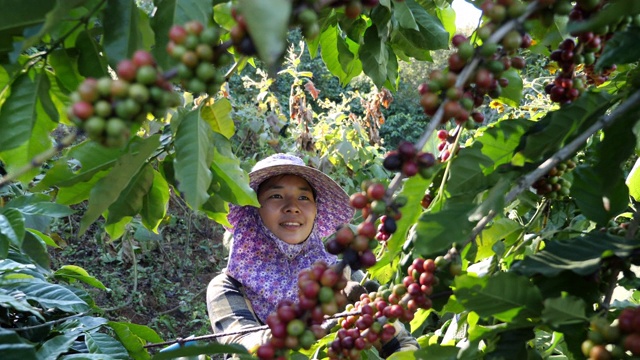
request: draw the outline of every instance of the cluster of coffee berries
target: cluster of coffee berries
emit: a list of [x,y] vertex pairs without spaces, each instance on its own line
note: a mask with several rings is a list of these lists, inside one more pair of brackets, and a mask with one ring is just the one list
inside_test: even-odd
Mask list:
[[316,341],[326,335],[326,331],[321,325],[325,320],[325,316],[330,316],[345,308],[348,300],[342,291],[348,282],[341,271],[323,262],[316,262],[312,267],[301,272],[298,277],[299,299],[297,303],[286,301],[279,303],[276,311],[267,317],[266,322],[270,329],[272,336],[269,342],[258,347],[256,355],[261,359],[272,359],[277,358],[289,350],[309,349]]
[[440,152],[439,156],[439,160],[443,162],[450,158],[452,149],[453,149],[454,145],[455,136],[450,135],[447,130],[442,129],[437,132],[437,137],[439,141],[437,148]]
[[200,21],[190,21],[182,25],[177,24],[172,26],[169,32],[169,42],[167,46],[167,52],[171,57],[179,62],[177,66],[177,75],[184,89],[195,94],[207,93],[216,94],[225,79],[224,71],[220,68],[227,65],[230,60],[230,54],[219,44],[219,29],[215,27],[205,27]]
[[[452,119],[459,125],[464,123],[471,117],[475,123],[481,123],[485,120],[483,114],[474,109],[483,104],[486,95],[495,98],[500,96],[503,88],[509,85],[508,79],[503,77],[503,73],[510,68],[523,69],[525,65],[524,59],[516,55],[517,50],[531,47],[531,38],[529,34],[515,30],[509,32],[498,42],[491,41],[490,37],[500,25],[509,20],[521,16],[526,11],[526,5],[518,1],[510,0],[486,0],[480,5],[486,20],[476,33],[477,38],[482,40],[482,45],[478,47],[474,46],[466,36],[457,33],[452,39],[452,45],[457,50],[448,57],[448,72],[436,70],[431,73],[428,81],[420,85],[418,89],[421,96],[420,103],[425,113],[432,117],[442,105],[443,113],[442,123]],[[479,61],[478,66],[468,80],[460,87],[456,87],[457,77],[475,56]]]
[[395,336],[396,329],[393,323],[397,321],[406,323],[411,321],[418,309],[430,309],[432,304],[430,297],[433,287],[439,281],[435,275],[436,267],[434,260],[416,258],[409,267],[408,274],[404,278],[402,284],[380,286],[376,291],[361,296],[359,301],[352,305],[347,305],[346,310],[354,313],[342,319],[340,323],[342,328],[330,346],[328,353],[330,358],[343,359],[358,359],[360,350],[367,349],[373,347],[379,348]]
[[405,176],[410,177],[419,173],[426,178],[430,178],[432,174],[431,169],[436,163],[436,160],[433,154],[428,152],[418,151],[413,143],[407,141],[403,141],[399,145],[397,150],[389,151],[384,158],[383,165],[388,171],[400,171]]
[[591,360],[602,359],[625,359],[634,358],[640,355],[640,308],[624,308],[617,318],[611,323],[602,317],[597,317],[591,321],[588,333],[588,337],[582,344],[581,348],[584,355]]
[[363,294],[358,302],[352,305],[347,305],[346,310],[353,314],[345,317],[340,321],[341,329],[338,330],[334,339],[330,344],[328,348],[327,354],[330,359],[343,359],[356,360],[360,359],[361,351],[372,347],[381,348],[382,344],[392,339],[395,335],[396,331],[394,325],[387,322],[376,308],[369,295]]
[[164,117],[168,108],[178,106],[181,100],[178,94],[174,92],[172,86],[164,77],[157,67],[155,60],[149,52],[140,50],[134,53],[131,59],[126,59],[119,62],[116,69],[118,78],[104,77],[98,79],[92,78],[85,79],[71,96],[73,103],[69,108],[70,118],[93,140],[109,147],[120,147],[124,145],[130,136],[130,132],[145,121],[149,113],[158,118]]
[[376,264],[376,257],[372,250],[376,248],[378,244],[374,238],[376,229],[372,222],[365,221],[358,226],[357,230],[357,234],[352,231],[349,225],[343,225],[328,239],[325,245],[328,252],[335,255],[342,254],[342,260],[350,267],[355,270],[362,268],[368,268]]
[[[585,86],[583,79],[574,74],[576,62],[582,60],[584,61],[585,57],[580,55],[576,56],[576,43],[571,39],[566,39],[560,44],[559,48],[551,53],[550,58],[552,61],[556,61],[560,69],[557,73],[553,82],[548,83],[545,87],[545,91],[552,102],[563,103],[569,103],[576,100],[584,90]],[[594,53],[587,53],[590,54],[586,58],[592,58]]]
[[237,8],[233,7],[231,13],[231,14],[236,23],[230,30],[229,33],[233,46],[236,52],[248,56],[252,56],[257,54],[257,50],[253,41],[248,31],[248,27],[245,19],[243,15],[239,13]]
[[554,167],[545,175],[535,181],[532,185],[538,195],[541,195],[550,199],[567,199],[570,193],[571,182],[567,179],[563,177],[564,174],[571,171],[576,167],[576,162],[569,158],[568,160],[561,162]]
[[[603,69],[599,72],[595,72],[595,64],[601,53],[605,44],[616,31],[621,31],[635,20],[630,16],[624,16],[609,24],[601,26],[595,30],[576,32],[571,33],[572,38],[567,38],[560,44],[558,49],[551,53],[550,59],[558,64],[559,70],[554,81],[545,86],[545,91],[549,96],[551,101],[563,104],[570,103],[579,97],[587,85],[599,85],[607,81],[610,74],[617,69],[615,65]],[[581,22],[587,20],[607,6],[608,0],[585,0],[577,1],[573,6],[569,1],[563,0],[550,5],[545,11],[569,16],[569,22]],[[582,72],[585,74],[581,77],[576,74],[576,69],[579,64],[583,64]]]
[[630,352],[634,356],[640,356],[640,306],[635,308],[627,308],[623,310],[617,318],[620,331],[623,338],[623,346],[625,350]]
[[605,232],[612,235],[620,236],[624,236],[627,234],[627,230],[630,224],[630,222],[628,221],[618,222],[614,220],[609,221],[609,222],[606,227],[602,227],[600,230],[601,232]]
[[377,231],[375,238],[381,242],[387,241],[393,233],[397,230],[397,226],[396,219],[383,214],[380,218],[380,222],[378,226]]
[[304,2],[297,6],[292,13],[292,17],[291,21],[293,25],[299,25],[301,29],[303,36],[307,39],[311,40],[316,38],[320,33],[320,26],[318,22],[318,15],[315,9],[311,8]]
[[456,247],[451,247],[445,255],[437,256],[434,260],[436,266],[439,271],[448,271],[449,275],[454,276],[460,275],[462,272],[462,260],[458,251]]

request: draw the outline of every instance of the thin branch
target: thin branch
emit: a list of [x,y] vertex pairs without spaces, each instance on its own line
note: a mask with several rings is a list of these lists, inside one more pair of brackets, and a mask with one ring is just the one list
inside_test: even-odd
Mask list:
[[19,331],[25,331],[37,329],[44,327],[46,327],[67,321],[67,320],[75,318],[84,316],[88,314],[88,312],[84,312],[50,321],[36,325],[17,328],[12,329],[12,330]]
[[[602,117],[585,131],[564,147],[558,151],[545,161],[533,171],[520,179],[519,183],[510,190],[505,196],[505,205],[515,200],[519,194],[530,188],[536,180],[546,174],[559,163],[567,159],[573,154],[593,135],[598,131],[609,126],[618,119],[625,115],[627,112],[637,106],[640,101],[640,91],[637,91],[627,98],[627,100],[620,105],[607,116]],[[482,218],[474,228],[470,237],[466,243],[473,241],[479,234],[497,214],[493,209],[487,215]]]
[[76,138],[77,134],[76,132],[72,132],[64,138],[58,143],[53,147],[35,156],[30,162],[30,163],[15,171],[6,175],[0,179],[0,188],[13,181],[35,168],[39,167],[46,161],[50,159],[58,153],[67,146],[71,145]]
[[[226,332],[214,334],[210,334],[194,337],[184,338],[180,338],[173,340],[160,343],[153,343],[145,345],[144,348],[148,348],[171,345],[177,343],[183,343],[186,341],[191,341],[208,340],[226,336],[239,335],[270,329],[268,325],[263,325],[247,328],[242,330],[230,332]],[[325,320],[328,320],[356,315],[360,315],[361,311],[357,311],[345,312],[336,314],[331,316],[325,316]]]

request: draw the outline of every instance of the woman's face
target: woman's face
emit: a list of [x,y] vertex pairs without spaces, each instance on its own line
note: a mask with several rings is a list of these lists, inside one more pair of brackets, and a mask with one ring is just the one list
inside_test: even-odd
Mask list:
[[268,179],[261,184],[258,191],[258,199],[260,203],[259,214],[265,226],[284,242],[291,244],[297,244],[306,240],[312,230],[317,211],[312,189],[307,181],[297,175],[283,175]]

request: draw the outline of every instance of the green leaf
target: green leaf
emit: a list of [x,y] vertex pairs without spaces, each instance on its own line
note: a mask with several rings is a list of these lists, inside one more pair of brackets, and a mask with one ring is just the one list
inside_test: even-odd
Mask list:
[[232,108],[230,101],[225,98],[223,98],[216,101],[211,105],[202,107],[200,115],[209,125],[213,131],[217,132],[223,135],[228,139],[231,139],[235,132],[235,125],[230,115]]
[[3,11],[0,15],[0,32],[9,29],[20,29],[43,23],[45,20],[45,16],[57,3],[52,1],[47,2],[43,2],[40,0],[28,0],[22,1],[18,4],[11,0],[0,0],[0,8],[5,9],[11,9],[11,11]]
[[[44,318],[41,313],[40,314],[41,309],[31,306],[25,299],[21,298],[20,300],[15,297],[11,295],[7,295],[5,290],[0,290],[0,303],[3,308],[14,309],[19,312],[25,313],[29,313],[44,321]],[[0,340],[2,337],[0,334]]]
[[160,173],[154,170],[152,175],[154,175],[151,187],[147,193],[143,198],[142,208],[140,212],[142,222],[145,227],[156,233],[159,225],[166,214],[170,195],[168,183]]
[[25,234],[25,224],[24,226],[25,219],[21,212],[15,209],[5,208],[0,210],[0,258],[3,259],[7,257],[9,243],[17,247],[17,248],[21,248],[23,239]]
[[[52,144],[51,141],[50,133],[56,126],[54,122],[49,121],[43,111],[41,106],[36,104],[35,121],[31,130],[30,137],[18,147],[1,153],[1,157],[10,160],[9,165],[10,170],[30,164],[34,157],[50,149]],[[29,184],[41,171],[40,167],[34,167],[17,178],[24,184]]]
[[94,37],[95,36],[88,30],[79,33],[76,39],[76,48],[78,51],[78,70],[81,75],[85,77],[91,77],[98,78],[109,75],[107,69],[107,61],[103,54],[103,50]]
[[285,51],[287,43],[287,31],[292,9],[292,3],[287,0],[271,0],[267,2],[262,0],[238,0],[239,9],[246,21],[248,29],[261,60],[265,62],[267,68],[273,71],[283,55]]
[[122,149],[107,148],[93,141],[86,141],[74,147],[69,150],[65,157],[61,158],[54,163],[53,167],[46,172],[45,176],[34,188],[34,190],[45,190],[52,186],[63,187],[68,187],[73,186],[80,182],[90,181],[94,179],[96,173],[109,168],[113,166],[122,154]]
[[342,85],[348,84],[351,80],[362,72],[362,64],[360,60],[357,56],[359,48],[359,44],[348,38],[343,39],[341,36],[337,36],[336,41],[338,52],[338,60],[345,75],[341,80]]
[[447,33],[451,34],[451,36],[457,32],[456,21],[456,14],[454,9],[447,3],[448,6],[440,7],[439,5],[436,9],[436,14],[442,25]]
[[248,351],[241,345],[237,344],[228,344],[210,343],[206,345],[199,345],[199,344],[181,347],[176,350],[172,350],[160,352],[153,356],[152,360],[165,360],[183,357],[195,356],[203,354],[232,354],[249,355]]
[[97,279],[89,274],[86,270],[78,266],[74,265],[63,265],[53,274],[55,278],[67,281],[69,282],[80,281],[96,288],[103,290],[107,290],[106,286]]
[[414,44],[423,49],[432,50],[447,49],[449,46],[449,34],[438,18],[432,15],[423,8],[419,3],[414,0],[405,0],[412,13],[419,27],[419,33],[410,32],[414,35],[409,36]]
[[455,243],[464,243],[471,234],[474,224],[468,220],[469,214],[471,209],[469,204],[462,203],[450,205],[438,212],[425,213],[420,216],[416,229],[414,244],[414,249],[416,253],[426,256],[444,251],[451,247]]
[[377,27],[373,24],[365,32],[363,39],[363,43],[359,50],[359,56],[363,66],[363,70],[367,76],[369,76],[375,85],[381,88],[387,79],[387,72],[388,52],[386,48],[384,40],[379,37]]
[[91,177],[89,181],[76,183],[75,185],[68,187],[60,187],[57,195],[56,200],[58,203],[68,205],[77,204],[84,201],[88,199],[91,191],[100,180],[110,173],[107,169],[96,173]]
[[240,160],[233,154],[230,141],[214,133],[213,141],[214,147],[214,160],[211,166],[213,173],[213,179],[220,184],[220,189],[217,193],[225,200],[241,206],[249,205],[250,206],[259,206],[255,192],[250,188],[247,173],[240,167]]
[[88,207],[81,221],[79,233],[84,233],[89,226],[113,203],[117,200],[120,194],[128,185],[132,178],[146,162],[149,156],[156,150],[160,143],[158,134],[151,137],[141,141],[137,146],[130,146],[129,152],[120,157],[110,173],[99,181],[91,191]]
[[26,194],[16,197],[6,204],[6,207],[14,208],[26,215],[42,215],[57,218],[68,216],[76,213],[67,206],[54,203],[49,196],[42,194]]
[[453,196],[469,193],[477,193],[478,190],[482,190],[488,188],[490,184],[489,179],[484,174],[483,169],[494,166],[492,160],[482,153],[482,143],[476,142],[471,148],[462,148],[452,163],[450,169],[451,177],[447,184],[447,191]]
[[519,74],[514,68],[510,68],[502,73],[500,77],[508,80],[508,86],[503,88],[502,87],[501,96],[497,99],[510,106],[516,108],[520,106],[520,102],[522,98],[523,90],[523,83],[522,79]]
[[36,359],[37,357],[34,345],[24,342],[20,336],[16,332],[0,327],[0,357],[4,360],[15,360]]
[[526,133],[522,137],[519,151],[530,161],[535,162],[551,154],[556,151],[573,135],[579,133],[579,129],[589,125],[596,121],[610,106],[608,101],[612,98],[607,92],[584,92],[580,98],[571,104],[564,106],[558,110],[550,112]]
[[599,58],[595,65],[595,70],[600,71],[615,64],[618,65],[637,62],[640,58],[640,49],[637,45],[640,40],[640,34],[637,27],[629,27],[625,32],[614,32],[612,38],[607,41]]
[[[349,46],[341,36],[337,25],[333,24],[327,26],[325,30],[319,35],[319,42],[322,50],[321,54],[323,61],[331,73],[339,78],[341,84],[347,84],[355,75],[351,74],[360,69],[358,75],[361,70],[361,64],[351,51]],[[351,73],[346,72],[352,67]]]
[[633,167],[629,173],[627,177],[625,182],[629,189],[630,194],[636,201],[640,201],[640,159],[637,159]]
[[106,334],[94,332],[94,333],[85,333],[85,343],[88,349],[91,354],[97,354],[106,355],[114,359],[121,359],[125,360],[129,359],[129,355],[126,349],[122,345],[122,344],[112,337]]
[[152,329],[147,326],[137,324],[121,322],[115,322],[111,321],[108,323],[116,332],[124,330],[126,334],[132,335],[149,342],[156,343],[163,341],[161,337]]
[[77,334],[64,334],[53,337],[44,342],[40,348],[37,353],[39,359],[57,359],[61,355],[68,352],[78,336]]
[[114,202],[108,208],[109,214],[106,223],[107,225],[118,222],[125,217],[132,217],[138,214],[141,210],[143,206],[144,198],[148,192],[153,182],[154,175],[152,166],[146,163],[131,179],[128,185],[122,191]]
[[139,29],[140,16],[140,12],[134,0],[110,0],[107,3],[103,18],[104,34],[103,45],[108,58],[109,65],[115,69],[120,61],[131,57],[137,49],[151,50],[143,48],[141,33]]
[[612,0],[606,6],[594,12],[594,15],[583,21],[570,21],[567,26],[567,31],[571,33],[580,33],[590,31],[596,31],[611,24],[617,24],[620,20],[633,15],[640,14],[640,3],[634,1],[616,0]]
[[35,237],[42,242],[45,246],[45,252],[46,250],[46,246],[52,247],[57,249],[61,247],[49,236],[41,232],[34,229],[27,229],[28,234],[29,233]]
[[176,182],[178,182],[178,188],[183,194],[188,204],[194,209],[199,209],[207,200],[209,196],[207,192],[212,180],[212,174],[209,168],[212,158],[212,145],[210,139],[213,133],[210,128],[199,116],[199,112],[192,111],[186,114],[178,126],[175,137],[175,143],[176,157],[174,161]]
[[584,166],[580,166],[573,171],[574,178],[571,189],[571,194],[580,209],[586,217],[602,226],[606,224],[609,220],[626,209],[628,203],[629,191],[622,177],[602,177],[602,173],[591,167]]
[[88,311],[89,307],[86,302],[69,289],[60,285],[47,283],[43,281],[19,281],[3,284],[3,288],[21,291],[25,294],[25,298],[38,303],[45,308],[56,308],[68,312],[78,313]]
[[[416,359],[428,359],[451,360],[458,360],[458,353],[462,350],[455,346],[445,346],[437,344],[433,344],[426,347],[423,347],[415,352],[414,355]],[[397,359],[393,355],[387,359]]]
[[491,222],[491,225],[484,229],[477,240],[478,249],[475,258],[476,262],[490,257],[496,254],[496,253],[493,247],[495,243],[522,232],[522,226],[517,222],[507,218],[500,218]]
[[544,322],[554,327],[571,324],[583,324],[588,322],[590,320],[585,316],[586,305],[585,301],[581,298],[574,296],[563,294],[563,296],[556,298],[549,298],[544,300],[544,307],[541,318]]
[[[68,0],[66,1],[54,1],[55,5],[51,11],[46,14],[45,21],[43,25],[40,29],[37,34],[29,37],[24,41],[22,49],[25,50],[30,47],[38,44],[42,37],[43,37],[49,33],[57,26],[61,23],[68,20],[69,12],[80,5],[84,4],[87,0]],[[20,5],[24,5],[24,3]]]
[[128,323],[114,322],[110,321],[108,324],[115,332],[122,345],[124,346],[133,359],[149,359],[150,357],[148,352],[144,347],[148,341],[156,343],[162,342],[162,339],[151,329],[145,326]]
[[11,86],[12,92],[4,103],[0,109],[0,128],[4,130],[0,134],[0,152],[18,147],[30,138],[32,129],[36,120],[36,108],[38,97],[38,83],[30,79],[29,75],[25,73],[19,76]]
[[29,231],[26,231],[23,239],[21,251],[25,254],[31,258],[33,262],[46,269],[50,269],[50,259],[48,255],[46,246],[44,242],[38,237]]
[[517,318],[538,316],[541,310],[542,296],[538,288],[533,285],[529,278],[512,273],[499,273],[491,277],[477,278],[466,275],[457,276],[454,281],[455,286],[454,291],[457,300],[468,309],[476,312],[482,317],[492,317],[505,322],[512,322]]
[[536,337],[532,327],[527,327],[525,328],[519,328],[501,332],[493,350],[488,352],[483,358],[489,360],[498,360],[511,358],[516,359],[525,359],[529,358],[527,354],[529,350],[527,344]]
[[414,30],[419,31],[418,25],[411,11],[405,1],[395,1],[393,4],[393,16],[394,18],[402,28],[410,29]]
[[591,274],[597,270],[603,257],[613,254],[621,258],[626,258],[635,249],[639,247],[637,240],[628,240],[596,231],[585,236],[573,238],[568,240],[556,240],[548,242],[543,250],[539,252],[513,264],[511,270],[527,276],[539,274],[549,277],[557,276],[560,272],[567,270],[583,276]]
[[151,19],[151,25],[155,35],[155,45],[152,52],[158,63],[162,68],[167,69],[170,67],[172,61],[166,53],[166,47],[169,41],[168,33],[170,29],[174,24],[178,24],[182,25],[189,21],[198,21],[204,24],[208,24],[212,16],[213,9],[210,2],[197,0],[161,0],[155,2],[157,9],[155,14]]

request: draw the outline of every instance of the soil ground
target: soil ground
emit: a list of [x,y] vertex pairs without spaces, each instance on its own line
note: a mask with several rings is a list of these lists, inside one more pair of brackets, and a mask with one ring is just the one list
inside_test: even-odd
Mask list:
[[59,225],[62,247],[50,251],[53,270],[65,264],[80,266],[106,286],[110,291],[87,288],[98,307],[105,311],[102,316],[110,320],[134,323],[148,326],[154,330],[166,341],[191,335],[203,335],[212,333],[206,310],[205,293],[207,284],[226,264],[226,252],[222,244],[224,229],[218,224],[202,215],[195,214],[175,195],[170,202],[168,214],[157,234],[146,231],[142,226],[130,225],[122,238],[111,240],[100,223],[94,224],[86,234],[80,237],[74,235],[79,227],[80,214],[70,217]]

